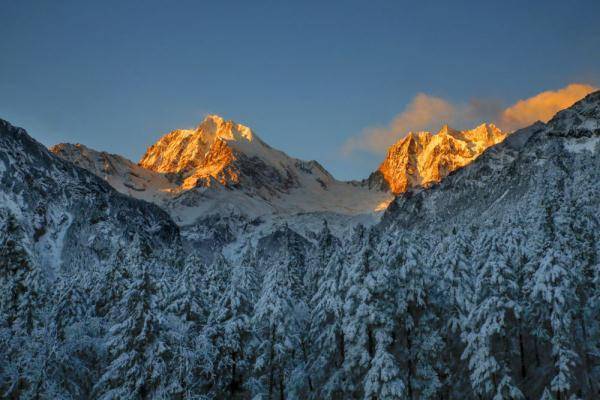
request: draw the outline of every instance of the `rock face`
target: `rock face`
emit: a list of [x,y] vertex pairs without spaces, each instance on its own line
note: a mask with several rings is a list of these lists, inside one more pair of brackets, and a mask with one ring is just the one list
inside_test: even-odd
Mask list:
[[283,153],[268,146],[246,126],[227,120],[215,115],[209,115],[195,130],[176,130],[164,136],[148,149],[139,164],[143,168],[160,173],[177,173],[182,179],[181,189],[186,190],[196,187],[209,187],[214,180],[226,187],[237,187],[254,188],[258,192],[284,192],[293,187],[297,187],[299,183],[293,171],[294,160]]
[[140,166],[158,172],[172,172],[185,174],[205,165],[211,148],[215,143],[224,140],[240,144],[244,142],[248,147],[265,145],[257,138],[249,128],[231,121],[226,121],[218,115],[208,115],[196,129],[190,130],[175,130],[165,135],[149,148],[140,161]]
[[374,188],[388,189],[395,194],[403,193],[411,188],[426,187],[441,180],[451,172],[470,163],[489,147],[503,141],[507,135],[492,124],[483,124],[471,130],[458,131],[445,126],[436,134],[426,132],[410,133],[390,147],[384,160],[378,169],[369,177],[368,182],[369,187]]

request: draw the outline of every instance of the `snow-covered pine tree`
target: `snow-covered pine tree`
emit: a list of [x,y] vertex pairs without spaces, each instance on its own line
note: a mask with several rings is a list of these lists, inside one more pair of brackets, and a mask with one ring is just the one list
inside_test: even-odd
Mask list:
[[[0,239],[0,316],[3,320],[2,325],[12,327],[18,323],[30,333],[33,328],[34,318],[33,314],[35,310],[26,307],[31,301],[35,301],[37,295],[34,291],[37,287],[28,287],[28,280],[37,277],[34,264],[25,242],[25,235],[13,212],[1,210],[5,217]],[[33,292],[28,295],[29,290]]]
[[572,303],[568,306],[572,312],[573,326],[572,330],[573,340],[572,350],[578,354],[578,367],[574,374],[574,384],[571,390],[584,398],[600,393],[600,368],[593,368],[600,364],[600,356],[598,334],[600,318],[595,317],[600,315],[597,293],[597,287],[594,283],[594,275],[599,273],[598,257],[595,248],[595,236],[599,226],[599,222],[584,204],[594,204],[593,195],[586,199],[586,192],[590,189],[586,188],[583,193],[579,192],[566,197],[555,215],[555,224],[557,239],[561,244],[561,248],[568,258],[575,291]]
[[62,384],[57,368],[62,364],[71,362],[52,330],[50,321],[50,314],[47,309],[40,309],[44,321],[36,326],[28,336],[12,336],[19,347],[20,352],[17,358],[13,361],[18,372],[20,385],[17,398],[31,399],[50,398],[62,399],[71,395]]
[[98,347],[100,330],[98,326],[101,322],[93,314],[92,303],[84,291],[86,284],[82,283],[83,277],[68,275],[59,275],[55,283],[49,325],[47,331],[47,336],[55,341],[55,346],[52,352],[53,356],[51,371],[52,369],[58,386],[66,393],[75,394],[80,397],[90,397],[93,384],[98,378],[96,367],[101,361]]
[[[371,358],[369,368],[364,378],[363,389],[365,398],[383,400],[401,399],[407,395],[406,381],[403,376],[398,358],[394,351],[397,326],[395,316],[397,308],[396,299],[396,282],[394,275],[393,266],[382,261],[378,256],[374,256],[371,266],[364,282],[364,288],[370,295],[365,297],[364,305],[371,310],[368,320],[374,336],[375,348]],[[381,252],[372,239],[367,242],[375,255]]]
[[164,338],[165,332],[164,319],[158,305],[156,281],[152,275],[157,266],[144,264],[131,266],[131,277],[121,300],[113,306],[116,323],[109,329],[105,339],[105,345],[108,351],[109,361],[101,377],[94,387],[94,397],[101,399],[134,398],[161,398],[168,397],[169,383],[167,379],[171,352]]
[[364,398],[376,400],[393,400],[406,398],[406,389],[405,384],[402,378],[402,373],[398,364],[397,360],[390,351],[393,343],[393,338],[388,327],[380,327],[375,329],[375,352],[370,362],[370,366],[364,379]]
[[465,320],[472,301],[473,293],[473,289],[472,284],[474,279],[473,274],[472,262],[470,260],[471,253],[468,236],[468,229],[462,229],[459,230],[455,229],[455,233],[446,240],[447,245],[440,251],[436,255],[436,262],[434,267],[436,271],[442,278],[439,282],[439,291],[443,298],[444,306],[446,313],[447,330],[448,334],[456,335],[463,329]]
[[472,389],[480,395],[493,397],[495,399],[515,399],[524,397],[521,391],[517,386],[513,372],[510,367],[511,358],[513,347],[512,342],[516,340],[516,322],[521,312],[519,301],[519,290],[516,273],[497,237],[489,238],[484,237],[479,242],[481,246],[486,246],[487,256],[478,271],[475,286],[475,301],[469,314],[463,338],[466,344],[463,357],[468,360]]
[[91,296],[93,300],[96,316],[110,320],[114,316],[109,313],[114,309],[114,305],[121,300],[127,284],[130,279],[130,273],[126,266],[126,262],[118,253],[113,255],[104,267],[96,273],[96,278],[92,281]]
[[447,398],[461,395],[470,385],[469,380],[462,371],[466,369],[465,363],[461,358],[463,344],[460,336],[465,327],[467,316],[473,300],[474,273],[472,251],[470,243],[470,229],[466,227],[453,227],[452,234],[444,237],[433,253],[433,266],[431,288],[428,294],[434,313],[438,319],[438,327],[444,350],[438,353],[441,366],[439,373],[440,382],[442,386],[440,396]]
[[[512,352],[518,361],[514,363],[514,371],[513,376],[518,377],[519,385],[524,391],[533,369],[529,360],[535,357],[536,349],[533,336],[531,332],[535,329],[530,317],[531,304],[527,290],[528,283],[532,281],[535,270],[535,261],[539,256],[543,242],[539,240],[539,235],[527,233],[526,217],[527,213],[517,209],[513,214],[505,216],[501,224],[501,229],[503,233],[503,239],[500,244],[504,251],[506,259],[514,273],[518,289],[516,301],[520,310],[511,328],[515,339],[510,341],[514,348]],[[536,226],[535,222],[530,226]]]
[[294,263],[289,260],[282,260],[279,264],[273,265],[264,277],[263,286],[254,311],[253,323],[256,334],[256,339],[253,346],[256,359],[254,367],[256,379],[252,382],[252,390],[256,396],[263,396],[270,400],[276,398],[284,399],[289,391],[288,386],[290,375],[299,356],[299,350],[301,346],[299,334],[302,316],[298,315],[298,304],[302,301],[296,294],[299,286],[298,277],[292,267]]
[[66,281],[62,275],[55,280],[54,293],[47,298],[47,302],[38,307],[42,318],[41,322],[23,342],[22,354],[18,362],[24,381],[27,382],[20,397],[30,399],[49,398],[58,399],[89,398],[91,394],[91,385],[97,378],[95,367],[98,362],[96,347],[98,337],[89,336],[89,332],[95,332],[88,326],[87,311],[91,309],[85,305],[86,300],[75,286],[77,279]]
[[344,397],[363,397],[369,399],[384,398],[388,399],[399,398],[403,392],[404,386],[397,361],[389,351],[392,343],[394,299],[390,290],[391,274],[376,253],[374,234],[359,225],[355,230],[350,246],[351,260],[344,274],[344,283],[347,289],[343,309],[343,331],[345,342],[345,354],[343,365],[346,381]]
[[205,389],[205,385],[208,381],[211,370],[210,362],[213,348],[205,341],[201,334],[206,321],[206,317],[208,313],[205,295],[202,289],[204,279],[203,272],[203,264],[194,256],[190,256],[185,260],[183,268],[174,281],[172,290],[168,295],[166,314],[167,321],[172,328],[172,335],[168,340],[172,350],[174,361],[174,368],[170,370],[171,394],[186,397],[191,397]]
[[569,210],[550,201],[546,206],[547,213],[546,232],[546,239],[542,255],[530,285],[530,299],[534,308],[535,323],[538,328],[538,335],[543,341],[548,340],[552,351],[550,374],[549,374],[546,388],[559,399],[566,399],[577,389],[574,384],[577,364],[581,362],[580,358],[576,351],[575,318],[580,312],[581,306],[577,294],[577,290],[581,277],[581,264],[577,262],[578,257],[569,250],[573,236],[569,229]]
[[307,258],[300,240],[298,234],[288,227],[286,222],[283,249],[284,247],[284,259],[288,266],[288,268],[291,272],[293,285],[292,290],[295,298],[294,311],[297,327],[298,346],[293,367],[290,372],[287,385],[288,397],[297,398],[306,398],[312,396],[314,387],[310,373],[309,365],[310,350],[313,344],[310,342],[309,327],[311,311],[308,306],[311,297],[310,292],[311,288],[304,284],[308,267],[307,262]]
[[[205,302],[205,310],[209,313],[215,307],[216,307],[223,293],[226,289],[230,279],[231,267],[229,263],[220,251],[215,257],[213,261],[205,265],[199,263],[199,259],[196,257],[189,258],[187,262],[190,268],[196,267],[198,270],[202,271],[203,276],[202,283],[202,291],[204,294]],[[205,317],[208,318],[208,313]]]
[[45,343],[43,333],[47,324],[45,319],[48,301],[46,287],[42,279],[41,271],[29,251],[25,234],[15,216],[9,211],[1,210],[6,217],[0,233],[0,314],[0,351],[8,362],[0,366],[0,395],[9,398],[31,397],[43,393],[40,385],[41,366],[36,357],[41,353]]
[[326,263],[318,281],[317,289],[310,303],[311,314],[310,329],[310,340],[312,344],[310,351],[310,373],[313,378],[316,398],[342,399],[345,383],[343,367],[345,352],[345,342],[342,323],[343,317],[344,289],[342,285],[342,277],[346,262],[345,252],[341,249],[336,249],[328,260],[322,259]]
[[550,326],[548,330],[544,335],[550,338],[554,366],[550,384],[551,391],[559,397],[565,398],[571,388],[575,366],[578,359],[577,355],[573,350],[571,331],[573,320],[573,310],[569,308],[574,300],[574,284],[570,269],[569,261],[559,249],[549,246],[544,257],[540,261],[539,267],[535,274],[531,293],[532,299],[535,303],[538,310],[537,315],[542,319],[537,321],[540,327]]
[[249,247],[241,263],[235,265],[232,269],[230,282],[217,305],[211,312],[206,326],[203,333],[214,350],[213,357],[211,361],[212,368],[210,393],[216,398],[235,398],[243,394],[246,389],[244,386],[250,375],[252,363],[251,341],[255,338],[252,322],[252,318],[257,291],[255,274],[256,266],[253,250]]
[[395,331],[396,342],[394,346],[398,355],[398,359],[402,361],[406,394],[407,398],[431,398],[437,395],[441,387],[439,354],[445,351],[444,344],[439,332],[440,326],[435,310],[435,304],[431,297],[434,291],[432,276],[433,269],[428,267],[428,263],[419,242],[413,237],[405,235],[397,240],[388,251],[388,259],[386,263],[391,270],[393,283],[390,287],[394,302],[394,318],[396,322]]
[[304,276],[304,283],[307,293],[307,301],[309,302],[317,291],[321,276],[324,272],[327,265],[338,247],[337,239],[333,235],[326,220],[323,220],[323,225],[317,236],[316,251],[315,257],[308,263],[305,275]]
[[352,237],[347,245],[347,262],[343,270],[342,281],[344,296],[342,327],[344,339],[344,350],[343,366],[346,383],[344,389],[344,397],[356,397],[361,396],[363,388],[362,381],[368,369],[375,350],[375,342],[373,333],[366,317],[372,312],[367,307],[361,306],[367,294],[363,287],[365,278],[371,268],[372,259],[369,244],[369,233],[363,225],[357,225],[354,229]]

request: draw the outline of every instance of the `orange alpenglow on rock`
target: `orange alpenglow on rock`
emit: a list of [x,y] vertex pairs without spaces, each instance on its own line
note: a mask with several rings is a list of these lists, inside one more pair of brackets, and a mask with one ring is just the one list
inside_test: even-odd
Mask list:
[[236,154],[236,149],[241,148],[249,149],[261,146],[262,142],[255,136],[250,128],[232,121],[227,121],[216,115],[208,115],[196,129],[175,130],[162,137],[159,141],[149,148],[138,164],[142,167],[156,172],[179,174],[183,180],[182,189],[188,189],[198,186],[210,186],[211,178],[226,186],[239,184],[239,172],[235,166]]
[[445,125],[437,134],[426,132],[410,133],[390,147],[386,157],[378,169],[369,178],[369,186],[373,187],[378,186],[384,189],[388,189],[395,194],[403,193],[411,188],[420,187],[426,187],[441,180],[451,172],[470,163],[489,147],[503,141],[507,135],[493,124],[483,124],[471,130],[457,131]]

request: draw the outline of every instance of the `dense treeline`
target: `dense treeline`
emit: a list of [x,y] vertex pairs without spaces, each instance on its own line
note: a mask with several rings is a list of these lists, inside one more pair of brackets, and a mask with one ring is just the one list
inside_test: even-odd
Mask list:
[[567,199],[560,204],[547,200],[526,215],[506,217],[492,226],[462,225],[440,239],[409,231],[382,232],[358,226],[350,239],[341,243],[325,225],[316,240],[316,253],[309,258],[289,242],[278,261],[262,265],[251,245],[235,264],[220,256],[207,266],[191,255],[176,265],[159,265],[151,256],[151,250],[137,237],[100,270],[63,271],[52,278],[40,271],[18,222],[10,212],[3,211],[0,256],[0,388],[1,398],[108,399],[138,398],[389,399],[521,399],[591,399],[600,397],[600,284],[598,218],[578,206],[579,199]]

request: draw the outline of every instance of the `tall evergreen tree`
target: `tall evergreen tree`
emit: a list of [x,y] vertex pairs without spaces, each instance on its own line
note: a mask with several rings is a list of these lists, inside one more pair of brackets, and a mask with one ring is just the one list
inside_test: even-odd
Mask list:
[[173,282],[174,286],[168,295],[166,314],[172,333],[171,337],[166,338],[171,346],[174,360],[174,368],[170,371],[171,387],[172,394],[184,397],[191,397],[205,389],[211,372],[212,348],[202,335],[208,312],[205,295],[203,290],[204,272],[203,264],[195,257],[191,256],[185,261],[183,269]]
[[100,399],[133,398],[143,399],[161,397],[167,397],[169,381],[165,382],[169,366],[171,352],[163,338],[163,317],[158,305],[156,282],[152,275],[153,267],[144,263],[133,267],[132,275],[122,299],[115,305],[117,322],[108,331],[106,341],[110,361],[100,379],[94,387],[94,396]]
[[345,253],[341,250],[336,250],[328,260],[322,259],[326,263],[318,281],[318,287],[310,302],[311,307],[310,336],[312,345],[311,356],[310,372],[313,377],[316,390],[315,394],[316,398],[342,399],[345,382],[343,367],[345,354],[345,341],[343,329],[343,319],[344,289],[342,283],[342,278],[346,260]]
[[255,338],[252,322],[256,293],[256,267],[252,250],[249,249],[241,263],[234,266],[231,275],[231,279],[216,308],[212,310],[207,324],[204,333],[214,349],[212,364],[212,381],[211,393],[217,398],[235,398],[245,391],[244,385],[249,377],[252,363],[251,341]]
[[29,252],[25,233],[12,212],[6,212],[6,219],[0,234],[0,351],[8,362],[0,367],[0,395],[7,397],[34,397],[43,394],[41,377],[43,373],[38,356],[44,358],[45,342],[44,332],[47,328],[46,314],[47,294],[45,283],[39,267]]
[[[198,258],[194,257],[188,260],[189,268],[198,268],[203,270],[202,289],[205,298],[204,302],[205,306],[205,310],[209,313],[215,307],[216,307],[223,293],[226,289],[230,279],[231,267],[225,257],[220,253],[218,253],[212,262],[205,265],[199,263]],[[208,318],[208,313],[205,317]]]
[[253,386],[253,391],[270,399],[278,398],[282,400],[286,397],[290,375],[293,369],[295,361],[299,355],[298,350],[300,346],[300,317],[298,313],[298,304],[301,300],[297,297],[295,288],[298,288],[298,278],[290,263],[284,260],[279,264],[274,265],[266,274],[260,295],[255,307],[253,322],[256,333],[256,340],[254,344],[256,358],[255,365],[255,374],[257,378]]
[[307,291],[307,301],[310,302],[310,301],[317,291],[321,277],[335,252],[338,244],[330,229],[326,220],[323,220],[323,225],[317,237],[316,254],[313,260],[308,264],[306,272],[304,276],[304,285]]
[[484,239],[482,243],[488,246],[486,259],[479,269],[475,285],[475,303],[470,311],[464,336],[466,346],[463,356],[468,359],[473,390],[481,395],[493,397],[497,399],[506,398],[523,398],[522,394],[516,383],[509,365],[511,357],[511,342],[515,337],[515,323],[521,311],[518,299],[519,290],[516,274],[498,241],[495,237],[490,240]]
[[359,396],[371,399],[382,398],[397,398],[404,391],[404,383],[400,377],[400,370],[396,360],[390,352],[392,343],[394,302],[389,289],[391,281],[390,272],[377,256],[372,233],[359,226],[355,231],[351,245],[354,256],[345,276],[345,282],[347,289],[343,311],[343,331],[345,342],[344,373],[347,378],[345,390],[347,396],[354,397]]
[[549,330],[546,334],[550,337],[554,368],[554,372],[550,384],[550,389],[559,397],[566,396],[572,384],[574,369],[578,358],[572,347],[571,329],[573,317],[573,310],[569,308],[573,300],[574,288],[569,263],[558,249],[549,247],[534,276],[535,281],[532,290],[532,300],[535,301],[539,310],[538,315],[544,318],[538,322],[545,326],[549,322]]
[[433,268],[428,268],[428,263],[414,237],[404,235],[390,250],[392,260],[387,262],[393,269],[393,283],[391,290],[395,302],[394,317],[396,324],[396,347],[399,359],[403,361],[404,378],[407,398],[431,398],[438,394],[441,384],[439,373],[440,367],[438,359],[444,343],[439,333],[439,326],[431,297],[433,290],[432,278],[431,273]]

